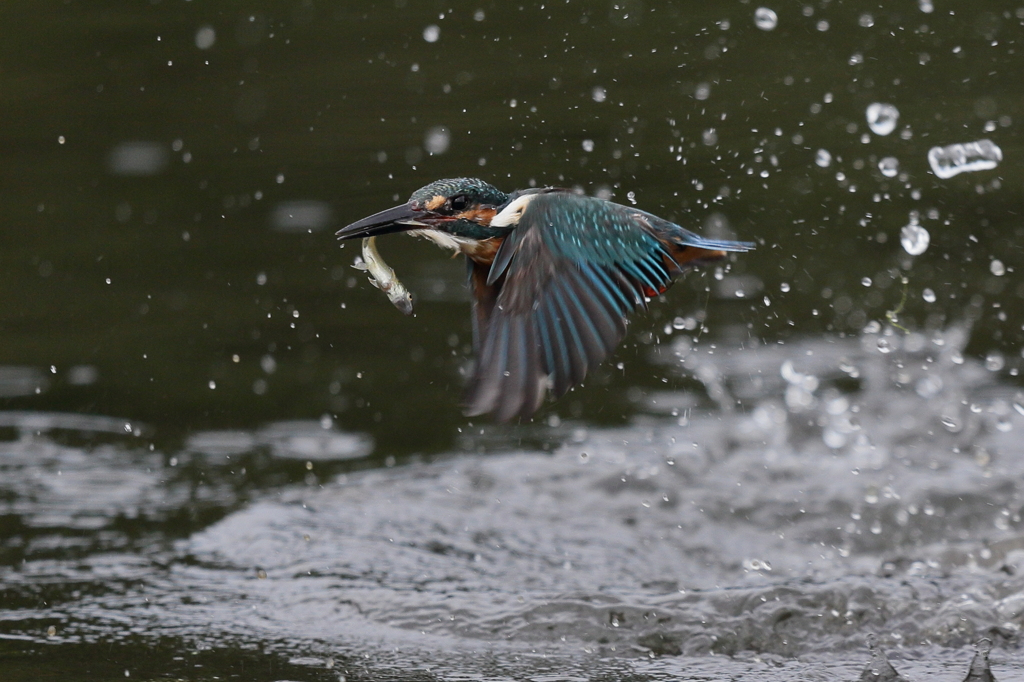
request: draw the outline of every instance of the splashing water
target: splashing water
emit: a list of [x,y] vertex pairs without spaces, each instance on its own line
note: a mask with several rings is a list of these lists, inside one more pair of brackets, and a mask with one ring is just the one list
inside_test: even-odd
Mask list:
[[961,173],[995,169],[1003,159],[1002,150],[990,140],[984,139],[978,141],[931,148],[928,153],[928,160],[934,174],[941,179],[949,179]]

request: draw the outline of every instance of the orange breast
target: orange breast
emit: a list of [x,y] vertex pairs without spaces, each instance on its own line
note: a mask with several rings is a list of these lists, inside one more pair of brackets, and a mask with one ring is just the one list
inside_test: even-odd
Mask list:
[[501,236],[492,238],[460,244],[462,252],[475,262],[484,265],[490,265],[493,261],[499,247],[504,240]]
[[[693,246],[681,246],[671,245],[670,250],[671,256],[675,263],[679,268],[684,270],[697,264],[719,260],[727,256],[726,252],[719,250],[713,250],[705,249]],[[671,265],[669,262],[665,265]]]

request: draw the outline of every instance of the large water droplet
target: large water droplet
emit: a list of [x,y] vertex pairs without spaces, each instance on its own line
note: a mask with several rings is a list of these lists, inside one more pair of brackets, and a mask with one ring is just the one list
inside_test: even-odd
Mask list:
[[908,254],[916,256],[924,253],[928,248],[930,241],[930,236],[927,229],[913,222],[901,228],[900,238],[902,246]]
[[928,153],[928,160],[934,174],[941,179],[947,179],[964,172],[971,172],[994,169],[1002,159],[1002,150],[990,140],[984,139],[978,141],[931,148]]
[[428,153],[435,155],[444,153],[449,148],[451,137],[449,129],[444,126],[437,126],[428,130],[425,136],[424,147]]
[[214,28],[209,25],[202,25],[196,32],[194,39],[195,44],[197,48],[204,50],[211,48],[216,43],[216,33]]
[[756,9],[754,18],[756,26],[760,29],[766,31],[770,31],[776,28],[778,21],[776,13],[771,9],[764,7],[760,7]]
[[871,130],[877,135],[884,136],[890,134],[896,127],[899,117],[899,111],[894,105],[886,103],[872,103],[867,107],[866,114],[866,120]]
[[433,43],[439,39],[440,34],[440,30],[439,26],[433,24],[426,27],[423,32],[423,37],[426,42]]
[[937,300],[935,292],[929,288],[925,288],[922,293],[922,297],[924,301],[929,303],[933,303]]
[[815,163],[820,167],[824,168],[829,166],[832,161],[832,156],[829,151],[822,149],[818,149],[815,156]]
[[1003,276],[1006,272],[1005,267],[1001,260],[995,259],[990,263],[990,271],[993,275],[998,276]]

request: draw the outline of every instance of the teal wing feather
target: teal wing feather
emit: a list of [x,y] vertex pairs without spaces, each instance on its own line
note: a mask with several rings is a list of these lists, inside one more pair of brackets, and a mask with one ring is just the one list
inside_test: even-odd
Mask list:
[[541,193],[528,204],[516,226],[501,245],[485,278],[481,266],[470,267],[476,312],[474,323],[477,363],[467,389],[467,415],[491,413],[500,421],[529,416],[538,408],[548,387],[557,396],[583,381],[585,375],[611,353],[625,335],[627,316],[645,302],[645,292],[664,290],[680,269],[670,255],[672,247],[692,246],[712,250],[748,250],[753,244],[705,239],[674,224],[644,212],[566,191]]

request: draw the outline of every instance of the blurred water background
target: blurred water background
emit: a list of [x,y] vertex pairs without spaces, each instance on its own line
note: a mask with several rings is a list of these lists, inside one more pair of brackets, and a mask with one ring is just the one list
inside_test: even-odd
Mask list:
[[[869,635],[907,679],[963,679],[977,640],[989,639],[995,677],[1022,678],[1024,409],[1024,315],[1023,80],[1024,5],[991,1],[593,2],[499,3],[149,0],[135,3],[63,0],[0,5],[0,668],[3,679],[467,680],[855,679],[869,667]],[[757,250],[685,278],[636,318],[619,352],[583,385],[523,425],[496,426],[460,415],[460,388],[472,337],[463,266],[427,243],[385,238],[378,246],[417,297],[417,317],[402,317],[353,265],[358,249],[335,242],[336,228],[399,202],[431,179],[476,175],[502,188],[566,185],[701,227],[704,234],[758,241]]]

